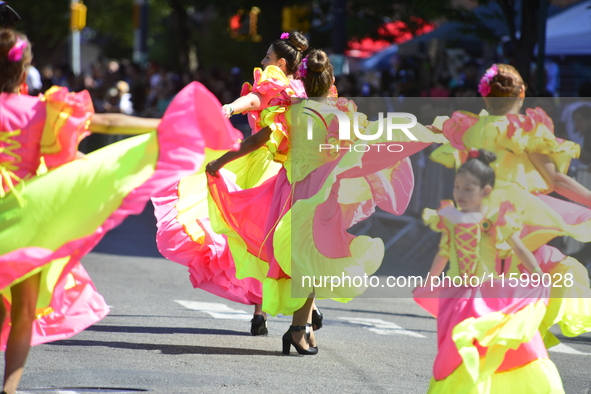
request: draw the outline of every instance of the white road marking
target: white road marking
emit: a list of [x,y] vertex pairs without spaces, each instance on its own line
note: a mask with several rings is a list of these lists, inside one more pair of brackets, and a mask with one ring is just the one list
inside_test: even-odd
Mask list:
[[231,308],[224,304],[218,303],[200,302],[194,301],[176,300],[174,301],[188,309],[206,313],[217,319],[225,319],[246,321],[250,321],[252,318],[252,313],[244,312],[246,311]]
[[570,354],[583,355],[591,355],[591,353],[587,353],[579,351],[569,346],[565,345],[562,343],[549,349],[547,350],[553,352]]
[[420,334],[403,328],[397,324],[379,319],[366,318],[344,317],[339,317],[339,319],[347,321],[354,324],[358,324],[363,326],[367,326],[368,330],[376,333],[382,335],[393,335],[397,334],[410,336],[420,338],[426,338],[425,336]]

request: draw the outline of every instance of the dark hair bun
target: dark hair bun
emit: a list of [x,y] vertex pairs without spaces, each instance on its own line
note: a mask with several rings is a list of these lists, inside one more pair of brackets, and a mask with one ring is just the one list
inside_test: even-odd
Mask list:
[[477,157],[471,157],[464,163],[460,167],[457,172],[458,174],[463,173],[468,173],[475,177],[479,182],[481,187],[488,185],[494,188],[495,178],[495,173],[493,169],[489,164],[496,160],[496,155],[489,151],[479,148]]
[[289,37],[287,40],[295,49],[301,52],[303,52],[307,50],[309,46],[308,40],[307,39],[301,32],[297,31],[290,31],[289,33]]
[[329,58],[325,52],[321,50],[312,50],[308,55],[307,66],[308,70],[314,72],[321,73],[325,71],[329,68],[330,64]]
[[497,158],[496,154],[490,151],[482,149],[478,149],[479,155],[475,158],[478,160],[482,162],[487,165],[488,165],[496,160]]

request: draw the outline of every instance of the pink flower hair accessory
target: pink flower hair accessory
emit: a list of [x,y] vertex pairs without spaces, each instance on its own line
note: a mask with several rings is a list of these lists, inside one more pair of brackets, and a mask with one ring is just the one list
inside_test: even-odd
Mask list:
[[492,80],[498,73],[498,69],[496,64],[493,64],[485,73],[481,79],[478,88],[479,93],[484,97],[488,96],[491,91],[490,84]]
[[308,70],[307,67],[307,62],[308,58],[306,55],[302,61],[298,71],[300,78],[304,79],[307,75]]
[[17,62],[21,60],[23,55],[24,49],[25,49],[27,45],[27,41],[19,37],[18,36],[16,42],[14,45],[9,51],[7,57],[9,61],[13,62]]
[[280,39],[285,40],[289,39],[290,35],[288,32],[283,32],[280,37]]

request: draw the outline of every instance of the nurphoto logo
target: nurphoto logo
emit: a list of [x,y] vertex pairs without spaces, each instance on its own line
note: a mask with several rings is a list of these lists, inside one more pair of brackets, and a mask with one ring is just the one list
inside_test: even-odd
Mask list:
[[[415,115],[403,112],[388,112],[385,116],[383,112],[378,112],[377,129],[374,134],[365,134],[360,131],[359,124],[359,119],[360,113],[355,112],[353,116],[353,127],[351,127],[351,121],[347,114],[335,108],[323,108],[316,110],[305,106],[304,114],[308,115],[307,122],[307,140],[313,140],[314,117],[318,118],[324,125],[328,132],[328,124],[322,114],[334,114],[338,122],[338,140],[351,140],[351,129],[356,139],[367,141],[373,141],[381,138],[384,132],[388,141],[393,141],[393,130],[401,130],[411,141],[417,141],[417,138],[408,130],[417,124],[417,119]],[[403,146],[398,144],[389,144],[379,143],[370,145],[360,144],[354,144],[353,150],[360,152],[366,152],[375,146],[379,152],[381,145],[390,152],[399,152],[403,150]],[[351,150],[351,146],[343,146],[326,143],[319,145],[319,151],[335,149],[338,150]],[[401,118],[411,120],[408,122],[400,123]]]

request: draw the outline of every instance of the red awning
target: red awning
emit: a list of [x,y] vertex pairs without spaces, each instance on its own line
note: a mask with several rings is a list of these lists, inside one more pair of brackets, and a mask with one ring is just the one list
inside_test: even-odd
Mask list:
[[344,53],[348,56],[362,58],[366,58],[383,49],[393,44],[399,44],[408,41],[413,38],[434,30],[435,25],[416,18],[415,22],[420,26],[413,35],[404,21],[396,21],[384,24],[378,28],[379,39],[374,39],[367,37],[360,39],[353,39],[348,42],[348,50]]

